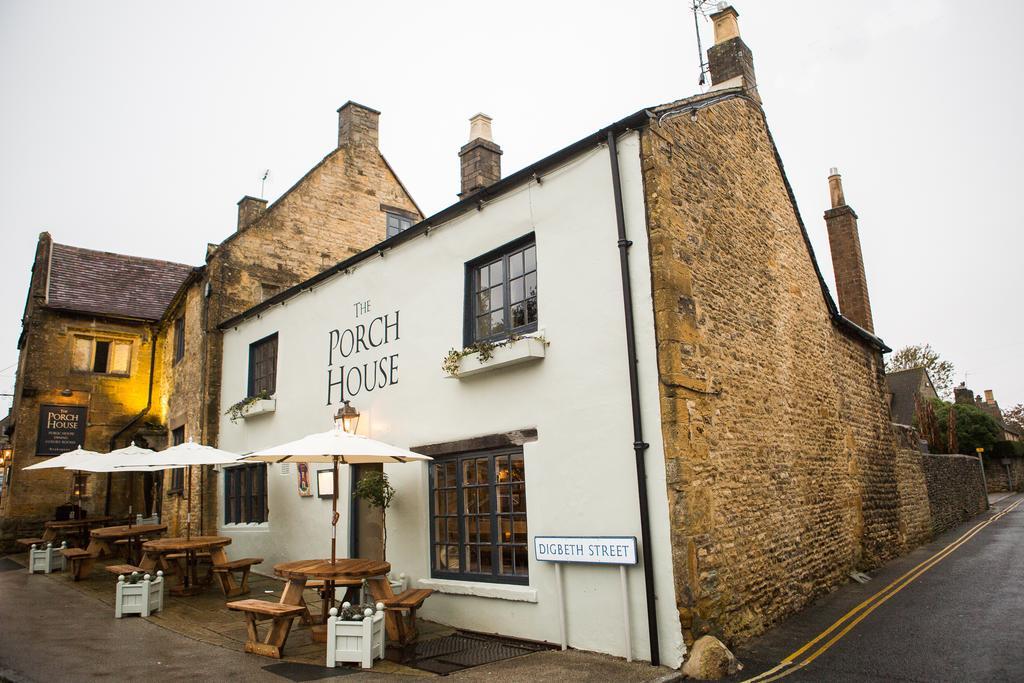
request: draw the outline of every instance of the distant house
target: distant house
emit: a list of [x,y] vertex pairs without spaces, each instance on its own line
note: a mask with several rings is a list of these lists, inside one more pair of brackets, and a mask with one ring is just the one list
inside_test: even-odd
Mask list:
[[918,399],[939,398],[925,367],[919,367],[886,374],[886,382],[891,398],[890,405],[891,421],[896,424],[912,426],[914,419]]

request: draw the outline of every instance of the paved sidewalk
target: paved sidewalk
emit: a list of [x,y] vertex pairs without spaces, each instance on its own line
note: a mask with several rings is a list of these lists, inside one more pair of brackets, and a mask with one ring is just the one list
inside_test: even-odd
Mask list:
[[[280,683],[290,678],[273,671],[282,665],[267,658],[246,654],[232,640],[230,648],[197,640],[160,626],[152,620],[133,617],[115,620],[111,606],[57,576],[30,575],[23,568],[0,572],[0,681],[70,682],[112,679],[119,681],[196,681],[240,679]],[[458,681],[496,680],[514,682],[557,681],[561,683],[589,681],[665,681],[678,678],[677,672],[594,653],[545,651],[462,671],[446,677]],[[319,678],[328,672],[322,666],[293,662],[292,680],[339,680],[354,683],[395,680],[406,683],[439,678],[427,672],[409,671],[410,675],[365,673],[336,670],[344,675]]]

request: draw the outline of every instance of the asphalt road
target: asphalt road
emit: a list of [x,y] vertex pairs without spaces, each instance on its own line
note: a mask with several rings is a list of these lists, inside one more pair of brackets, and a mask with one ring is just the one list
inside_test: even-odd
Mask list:
[[[738,648],[736,653],[745,669],[730,680],[764,683],[775,680],[798,681],[1024,681],[1024,496],[1016,494],[995,502],[990,511],[976,517],[925,546],[873,573],[870,583],[846,585],[759,638]],[[780,664],[839,621],[838,625],[785,665]],[[860,617],[864,617],[847,631],[843,631]],[[823,647],[827,648],[802,666]]]

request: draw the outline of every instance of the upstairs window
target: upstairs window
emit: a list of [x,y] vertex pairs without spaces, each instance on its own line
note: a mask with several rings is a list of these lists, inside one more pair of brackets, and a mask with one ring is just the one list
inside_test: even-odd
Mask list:
[[276,333],[250,345],[249,360],[249,377],[248,396],[252,397],[264,394],[268,396],[273,395],[276,390],[276,366],[278,342],[278,336]]
[[475,260],[467,264],[467,301],[465,342],[467,346],[480,341],[497,341],[514,335],[537,331],[538,307],[536,246],[532,234]]
[[175,319],[174,328],[174,344],[173,363],[176,364],[181,361],[185,354],[185,320],[183,315]]
[[390,238],[409,228],[413,224],[413,220],[409,217],[391,212],[386,212],[386,237]]
[[[184,488],[185,468],[175,468],[170,470],[171,473],[168,493],[173,494],[182,495]],[[172,446],[176,446],[185,442],[185,427],[183,425],[171,430],[171,436]]]
[[73,341],[72,360],[72,367],[74,371],[126,376],[130,374],[132,347],[132,341],[115,340],[81,336],[75,336]]

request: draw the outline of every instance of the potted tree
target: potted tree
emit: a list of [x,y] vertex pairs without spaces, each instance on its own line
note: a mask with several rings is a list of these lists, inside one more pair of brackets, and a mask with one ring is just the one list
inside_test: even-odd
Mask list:
[[[386,513],[392,502],[396,492],[385,473],[381,471],[370,471],[363,475],[356,484],[354,494],[364,500],[372,507],[381,509],[382,515],[382,559],[386,559],[386,542],[387,536]],[[394,592],[402,592],[405,588],[406,578],[403,572],[396,577],[388,577]]]

